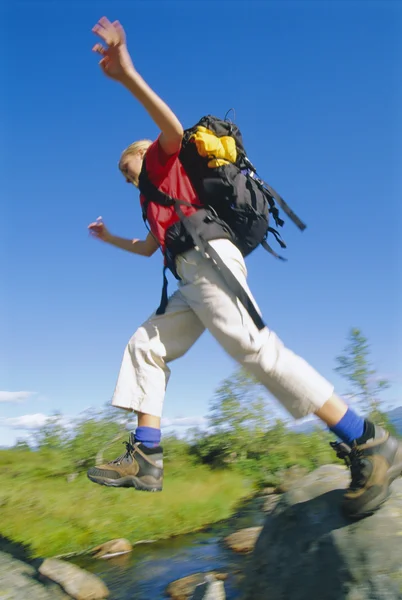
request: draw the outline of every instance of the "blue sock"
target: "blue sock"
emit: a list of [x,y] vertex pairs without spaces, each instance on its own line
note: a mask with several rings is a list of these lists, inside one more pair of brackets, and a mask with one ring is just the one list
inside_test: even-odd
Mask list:
[[340,421],[334,426],[329,429],[344,442],[349,445],[350,445],[356,440],[363,436],[365,425],[365,420],[349,408]]
[[142,426],[137,428],[135,434],[135,438],[136,442],[140,442],[147,447],[154,447],[159,446],[161,439],[161,430],[156,428]]

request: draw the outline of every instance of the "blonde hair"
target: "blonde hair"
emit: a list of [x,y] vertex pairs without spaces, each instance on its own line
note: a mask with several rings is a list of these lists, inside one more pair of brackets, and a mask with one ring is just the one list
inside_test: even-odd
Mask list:
[[122,153],[119,162],[119,168],[121,171],[121,167],[122,161],[125,157],[129,155],[133,155],[142,150],[147,150],[152,143],[152,141],[147,139],[143,139],[130,144]]

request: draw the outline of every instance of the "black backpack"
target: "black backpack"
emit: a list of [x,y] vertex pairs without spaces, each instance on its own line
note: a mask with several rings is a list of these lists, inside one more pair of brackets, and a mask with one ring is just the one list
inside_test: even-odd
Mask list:
[[[266,250],[281,260],[286,260],[274,252],[266,240],[269,233],[274,236],[282,248],[287,247],[277,230],[268,225],[271,215],[277,227],[282,227],[284,223],[279,214],[277,204],[302,231],[306,228],[305,224],[298,218],[274,189],[258,177],[256,170],[246,155],[241,134],[237,126],[232,122],[209,115],[204,117],[194,126],[185,130],[179,158],[203,206],[188,218],[182,213],[181,206],[189,204],[180,199],[169,197],[154,186],[147,175],[145,158],[139,181],[139,189],[146,199],[143,205],[143,217],[146,222],[147,204],[152,201],[166,206],[173,206],[180,220],[166,232],[166,264],[177,278],[174,263],[175,256],[195,246],[207,257],[212,260],[232,290],[247,309],[259,329],[265,326],[249,297],[208,242],[214,239],[223,238],[231,239],[245,257],[261,244]],[[167,305],[167,279],[164,271],[164,286],[161,304],[157,312],[162,315]]]

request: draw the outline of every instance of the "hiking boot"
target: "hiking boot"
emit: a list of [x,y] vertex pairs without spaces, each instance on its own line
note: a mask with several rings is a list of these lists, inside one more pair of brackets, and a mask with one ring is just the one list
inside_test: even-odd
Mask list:
[[356,519],[371,515],[386,501],[390,494],[389,489],[391,484],[402,472],[402,442],[391,436],[384,429],[370,423],[366,423],[370,429],[370,438],[363,442],[356,440],[351,447],[344,443],[330,443],[336,451],[339,458],[344,459],[351,472],[351,483],[343,499],[342,508],[345,516]]
[[124,442],[126,446],[126,451],[123,455],[112,461],[102,465],[90,468],[87,472],[88,478],[92,481],[99,484],[112,487],[133,487],[138,490],[154,492],[157,491],[162,491],[163,477],[163,452],[162,447],[149,448],[136,441],[132,433],[129,442]]

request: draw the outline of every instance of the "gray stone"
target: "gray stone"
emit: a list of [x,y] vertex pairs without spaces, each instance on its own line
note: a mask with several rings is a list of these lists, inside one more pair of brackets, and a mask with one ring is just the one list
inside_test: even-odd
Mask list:
[[96,558],[109,558],[120,555],[126,553],[131,552],[133,548],[132,544],[126,539],[120,538],[122,539],[117,539],[111,540],[93,548],[90,552]]
[[53,584],[46,586],[35,579],[37,574],[34,567],[22,561],[16,559],[4,552],[0,552],[0,600],[72,600],[57,585]]
[[216,581],[213,576],[206,576],[205,581],[197,586],[194,592],[193,596],[191,596],[191,600],[226,600],[224,585],[222,581]]
[[274,510],[267,515],[264,527],[258,539],[249,563],[244,588],[246,600],[309,600],[323,598],[327,600],[402,600],[402,478],[395,481],[391,489],[391,497],[373,516],[357,521],[351,521],[342,516],[339,506],[345,489],[349,483],[349,472],[339,465],[327,465],[306,476],[283,495]]
[[302,478],[307,475],[308,471],[305,467],[302,467],[298,465],[295,465],[279,473],[280,483],[276,486],[275,491],[276,494],[280,494],[284,493],[288,491]]
[[235,552],[244,553],[250,552],[254,547],[257,539],[263,527],[251,527],[249,528],[245,528],[231,534],[224,539],[226,545]]
[[100,600],[108,597],[109,592],[106,586],[100,578],[82,569],[77,566],[58,559],[45,559],[39,568],[39,572],[46,577],[56,582],[72,597],[76,600]]
[[174,600],[187,600],[192,597],[192,595],[197,587],[198,586],[205,583],[209,578],[214,581],[223,581],[229,576],[225,573],[220,573],[213,571],[214,572],[202,573],[196,573],[177,580],[170,583],[165,592]]
[[268,496],[276,493],[276,488],[274,487],[264,487],[260,492],[260,494],[258,495],[264,496]]
[[262,511],[265,512],[270,512],[274,510],[280,499],[280,495],[273,495],[271,496],[267,496],[262,507]]

